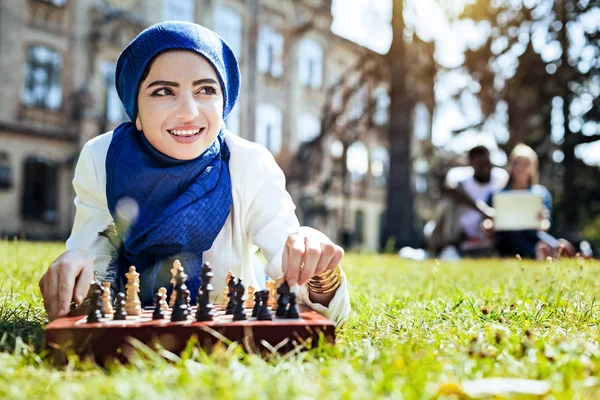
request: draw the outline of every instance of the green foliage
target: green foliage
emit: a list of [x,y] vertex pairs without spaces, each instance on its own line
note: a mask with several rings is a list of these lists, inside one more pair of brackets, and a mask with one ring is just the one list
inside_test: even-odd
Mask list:
[[0,299],[0,324],[3,350],[0,354],[0,398],[142,398],[146,399],[187,398],[234,398],[247,399],[296,398],[396,398],[417,399],[434,397],[441,384],[485,377],[514,377],[547,380],[552,386],[552,399],[600,398],[600,379],[599,314],[596,296],[600,281],[600,264],[596,262],[581,265],[571,260],[550,263],[519,262],[515,260],[490,260],[449,263],[403,261],[395,256],[347,255],[343,263],[349,280],[354,313],[341,330],[336,346],[319,346],[309,351],[265,358],[243,353],[235,344],[209,354],[192,345],[182,357],[154,353],[140,346],[139,357],[127,366],[113,365],[103,369],[74,360],[65,368],[49,366],[40,352],[40,330],[45,321],[37,282],[43,271],[62,250],[59,244],[0,242],[0,259],[3,284]]

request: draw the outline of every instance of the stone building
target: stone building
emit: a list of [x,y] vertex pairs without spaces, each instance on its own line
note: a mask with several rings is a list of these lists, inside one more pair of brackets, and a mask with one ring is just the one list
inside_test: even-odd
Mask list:
[[[114,87],[114,67],[120,51],[144,28],[159,21],[172,19],[193,21],[213,29],[225,38],[239,59],[243,78],[241,99],[225,123],[232,132],[267,146],[290,178],[289,188],[296,202],[301,222],[317,226],[337,240],[350,231],[354,245],[375,251],[379,246],[380,221],[385,205],[386,174],[389,162],[385,134],[387,130],[389,99],[385,69],[378,79],[363,79],[357,66],[364,59],[384,66],[383,56],[333,34],[330,29],[332,20],[330,0],[77,0],[1,0],[0,5],[0,76],[3,90],[0,102],[0,232],[5,235],[23,235],[27,237],[64,239],[69,234],[74,214],[72,176],[81,146],[89,139],[113,128],[126,118]],[[294,169],[310,168],[298,161],[297,153],[303,144],[317,141],[326,146],[319,174],[294,180]],[[348,142],[339,134],[341,123],[322,131],[322,118],[342,108],[346,123],[369,112],[368,124],[363,121],[355,140]],[[353,75],[354,90],[347,99],[340,95],[340,77]],[[324,178],[341,170],[345,183],[331,178],[327,194],[322,191]],[[317,202],[323,212],[313,213]]]

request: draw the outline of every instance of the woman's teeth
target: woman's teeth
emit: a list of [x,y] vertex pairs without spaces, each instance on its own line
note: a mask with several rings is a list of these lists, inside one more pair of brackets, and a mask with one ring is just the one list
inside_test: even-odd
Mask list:
[[191,136],[199,133],[200,131],[200,129],[196,129],[194,130],[171,130],[170,133],[171,133],[178,136]]

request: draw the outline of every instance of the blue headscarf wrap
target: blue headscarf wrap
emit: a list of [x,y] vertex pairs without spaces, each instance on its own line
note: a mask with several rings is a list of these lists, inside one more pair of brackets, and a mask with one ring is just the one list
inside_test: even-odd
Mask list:
[[[118,254],[110,264],[107,279],[113,279],[121,291],[125,273],[132,264],[142,276],[151,279],[142,279],[140,298],[144,304],[151,302],[154,293],[170,276],[166,267],[175,257],[180,259],[189,278],[186,282],[194,304],[199,287],[203,252],[210,248],[228,217],[232,204],[231,182],[228,168],[229,152],[221,131],[216,139],[198,158],[191,160],[177,160],[158,151],[148,142],[143,133],[137,130],[134,122],[125,122],[114,130],[106,160],[107,185],[106,192],[109,210],[116,223],[122,218],[124,204],[136,204],[137,213],[125,232],[120,232],[123,242]],[[203,56],[212,66],[219,78],[224,99],[223,120],[229,114],[239,96],[240,76],[238,63],[231,49],[217,34],[197,24],[171,21],[153,25],[139,34],[124,50],[118,58],[115,80],[117,91],[131,121],[135,121],[137,114],[137,97],[143,74],[157,55],[168,50],[188,50]]]

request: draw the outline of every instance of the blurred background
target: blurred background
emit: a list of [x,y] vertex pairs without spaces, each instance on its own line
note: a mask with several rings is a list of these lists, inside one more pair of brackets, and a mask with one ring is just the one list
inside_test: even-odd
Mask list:
[[223,36],[239,59],[243,78],[241,98],[226,122],[232,133],[267,146],[285,172],[301,223],[320,229],[347,248],[359,251],[392,251],[405,246],[424,247],[423,229],[441,198],[445,174],[452,167],[466,164],[465,153],[475,145],[486,145],[496,166],[505,167],[508,154],[517,143],[526,143],[536,150],[540,160],[540,181],[554,195],[553,232],[576,242],[585,238],[600,247],[600,3],[594,0],[99,0],[0,0],[0,233],[4,236],[63,240],[69,235],[74,215],[72,176],[81,148],[86,141],[119,125],[126,117],[114,86],[115,63],[122,49],[143,29],[162,20],[185,20],[202,24]]

